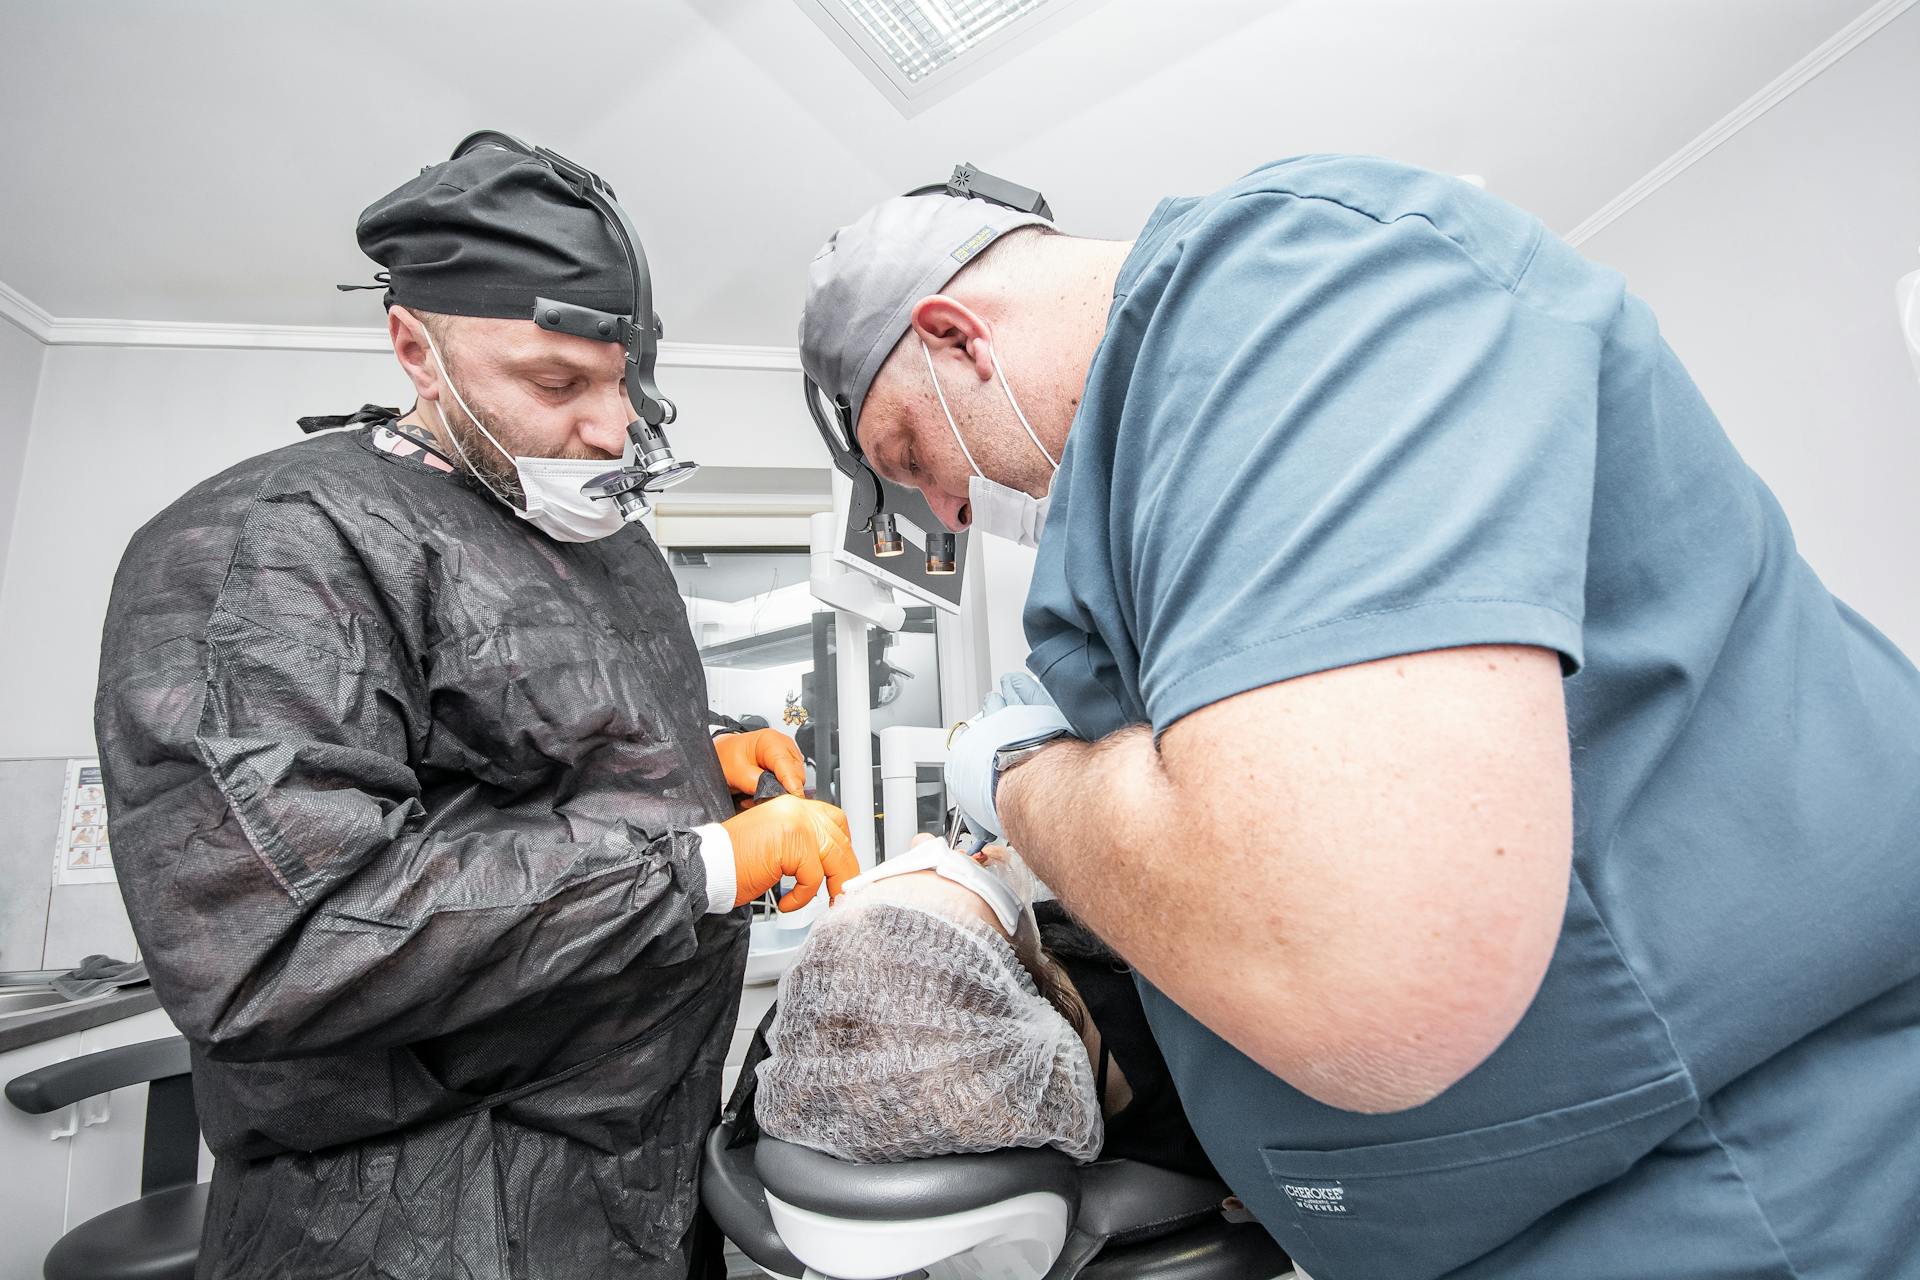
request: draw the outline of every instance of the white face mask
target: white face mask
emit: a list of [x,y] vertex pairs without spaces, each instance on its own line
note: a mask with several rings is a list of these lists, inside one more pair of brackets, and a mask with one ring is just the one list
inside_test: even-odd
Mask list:
[[494,438],[454,386],[430,332],[423,329],[445,385],[468,418],[493,446],[513,463],[525,502],[524,508],[516,506],[466,456],[459,437],[447,422],[442,403],[435,402],[443,427],[467,468],[514,513],[557,541],[576,543],[596,541],[619,531],[627,521],[613,500],[589,498],[581,486],[620,465],[614,460],[537,458],[512,455]]
[[[1038,546],[1050,504],[1050,494],[1039,499],[985,477],[960,434],[946,401],[927,346],[922,339],[923,355],[938,399],[953,434],[974,473],[968,487],[971,518],[970,528],[1031,547]],[[1046,449],[1019,406],[992,346],[988,352],[997,378],[1015,414],[1033,444],[1057,474],[1058,462]]]

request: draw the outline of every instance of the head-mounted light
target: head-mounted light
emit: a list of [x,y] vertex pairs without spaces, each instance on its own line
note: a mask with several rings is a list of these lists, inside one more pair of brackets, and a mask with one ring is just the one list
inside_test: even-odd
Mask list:
[[656,386],[654,372],[663,326],[652,304],[651,276],[640,238],[609,186],[598,175],[544,147],[533,146],[499,131],[479,131],[468,136],[455,148],[451,159],[491,146],[531,157],[549,166],[586,203],[601,215],[625,259],[631,280],[632,300],[629,313],[619,314],[537,297],[530,317],[541,329],[624,346],[624,385],[635,416],[626,429],[636,449],[636,462],[593,478],[581,491],[591,498],[614,501],[628,520],[636,519],[648,510],[648,496],[689,478],[699,464],[676,459],[663,429],[676,419],[676,407]]
[[[812,378],[803,374],[803,389],[808,411],[837,469],[853,482],[848,537],[856,530],[873,535],[873,555],[886,559],[903,554],[904,548],[889,505],[934,530],[939,526],[920,494],[885,481],[867,461],[857,439],[852,408],[845,396],[828,397]],[[930,194],[944,194],[965,199],[979,199],[1020,212],[1036,214],[1052,221],[1052,210],[1042,193],[980,171],[972,164],[958,164],[946,182],[920,186],[903,193],[909,197]],[[936,576],[955,574],[955,537],[948,532],[931,532],[927,538],[925,574]]]

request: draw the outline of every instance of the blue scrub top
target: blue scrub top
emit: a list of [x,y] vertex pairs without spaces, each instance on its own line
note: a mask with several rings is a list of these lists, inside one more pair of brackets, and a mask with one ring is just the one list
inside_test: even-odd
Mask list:
[[1432,1103],[1395,1115],[1362,1116],[1319,1105],[1251,1062],[1149,986],[1147,1008],[1198,1133],[1233,1188],[1317,1279],[1466,1277],[1870,1277],[1920,1274],[1920,675],[1881,634],[1829,592],[1802,558],[1777,501],[1741,460],[1641,302],[1521,211],[1460,181],[1374,159],[1315,155],[1275,163],[1210,196],[1162,203],[1125,264],[1058,475],[1025,617],[1033,668],[1084,738],[1145,722],[1158,730],[1223,697],[1304,674],[1409,652],[1474,644],[1540,645],[1562,655],[1574,770],[1575,856],[1564,932],[1538,997],[1512,1036],[1488,1061]]

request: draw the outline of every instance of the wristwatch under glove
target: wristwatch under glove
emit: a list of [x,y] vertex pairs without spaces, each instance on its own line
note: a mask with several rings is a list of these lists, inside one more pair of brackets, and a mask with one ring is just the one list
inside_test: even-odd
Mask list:
[[1072,736],[1072,728],[1036,680],[1021,672],[1002,677],[999,688],[987,696],[982,711],[953,736],[945,772],[949,798],[976,833],[998,835],[1005,833],[995,805],[999,775],[1026,761],[1056,739]]

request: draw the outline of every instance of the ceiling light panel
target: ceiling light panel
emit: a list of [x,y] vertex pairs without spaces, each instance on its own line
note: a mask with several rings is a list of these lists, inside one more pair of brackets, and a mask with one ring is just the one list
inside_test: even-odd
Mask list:
[[795,0],[800,7],[906,116],[1014,56],[1102,0]]
[[1046,0],[837,0],[910,83],[948,64],[1001,28],[1045,6]]

